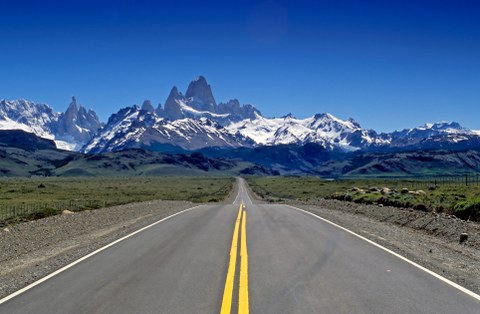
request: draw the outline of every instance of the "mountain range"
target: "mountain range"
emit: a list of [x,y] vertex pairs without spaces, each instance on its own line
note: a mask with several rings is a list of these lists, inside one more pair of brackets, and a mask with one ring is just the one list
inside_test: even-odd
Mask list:
[[[249,104],[241,105],[237,98],[218,104],[205,77],[201,76],[189,84],[185,94],[173,87],[163,106],[154,107],[148,99],[140,106],[135,105],[121,109],[116,113],[112,114],[106,123],[102,123],[94,111],[78,104],[75,96],[64,113],[55,112],[50,106],[25,100],[0,101],[0,130],[22,130],[45,139],[53,140],[57,148],[88,154],[98,154],[133,149],[175,153],[186,153],[198,151],[212,157],[233,157],[241,155],[250,161],[256,161],[252,152],[262,155],[274,165],[275,157],[293,160],[299,156],[303,156],[297,168],[313,169],[324,162],[346,154],[379,153],[396,153],[409,151],[445,149],[450,150],[480,149],[480,132],[468,129],[455,122],[440,122],[389,133],[378,133],[373,130],[363,128],[354,119],[342,120],[328,113],[317,114],[304,119],[299,119],[290,114],[276,118],[264,117],[257,108]],[[284,163],[279,169],[288,170],[289,165]],[[308,156],[308,151],[317,155]]]
[[55,140],[57,148],[67,150],[78,151],[105,125],[100,122],[98,117],[94,111],[85,109],[83,105],[77,105],[76,97],[72,97],[72,100],[65,113],[59,113],[54,111],[51,107],[46,104],[37,104],[33,102],[22,99],[12,101],[0,100],[0,130],[21,130],[32,133],[41,138]]

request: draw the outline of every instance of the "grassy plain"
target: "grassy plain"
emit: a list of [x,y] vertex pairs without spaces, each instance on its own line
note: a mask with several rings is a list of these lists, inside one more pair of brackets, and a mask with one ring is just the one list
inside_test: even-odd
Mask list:
[[476,184],[465,185],[459,182],[448,184],[435,184],[430,181],[395,179],[358,179],[329,181],[314,177],[251,177],[246,180],[258,196],[273,200],[290,199],[303,201],[307,202],[319,198],[344,200],[359,203],[388,205],[398,207],[408,207],[424,211],[433,211],[454,214],[463,219],[480,220],[480,185]]
[[183,200],[201,203],[221,201],[231,192],[234,182],[233,178],[168,177],[136,178],[55,178],[14,178],[0,180],[0,221],[24,213],[30,213],[35,212],[41,216],[48,216],[64,209],[76,210],[91,209],[134,202],[162,199],[167,200]]

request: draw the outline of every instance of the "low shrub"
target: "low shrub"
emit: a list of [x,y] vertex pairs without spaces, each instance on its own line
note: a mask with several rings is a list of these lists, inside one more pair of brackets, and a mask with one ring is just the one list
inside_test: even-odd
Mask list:
[[424,204],[419,203],[421,204],[417,204],[413,206],[413,209],[419,211],[428,212],[431,210]]
[[354,197],[353,200],[355,203],[374,204],[378,203],[379,199],[381,199],[381,195],[380,194],[372,193],[365,193],[367,194],[362,194]]
[[479,198],[467,201],[461,201],[454,205],[453,214],[458,217],[462,219],[467,220],[480,221],[480,198]]

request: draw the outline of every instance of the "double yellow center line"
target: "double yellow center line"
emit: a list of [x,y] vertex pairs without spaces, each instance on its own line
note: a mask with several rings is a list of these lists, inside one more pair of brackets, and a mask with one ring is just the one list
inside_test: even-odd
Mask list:
[[249,314],[248,279],[248,258],[246,234],[246,213],[243,202],[240,206],[235,224],[230,253],[230,259],[227,274],[221,310],[221,314],[231,314],[233,290],[237,261],[238,243],[239,233],[241,224],[241,230],[240,265],[239,285],[238,312],[240,314]]

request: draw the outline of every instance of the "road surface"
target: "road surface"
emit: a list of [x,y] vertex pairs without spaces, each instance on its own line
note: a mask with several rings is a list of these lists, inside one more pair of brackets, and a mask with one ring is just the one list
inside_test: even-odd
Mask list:
[[33,313],[37,314],[66,313],[221,313],[373,313],[480,313],[480,301],[477,299],[388,252],[337,227],[286,205],[255,204],[250,197],[244,182],[240,180],[238,195],[232,205],[202,205],[161,222],[119,242],[14,297],[0,301],[0,313]]

